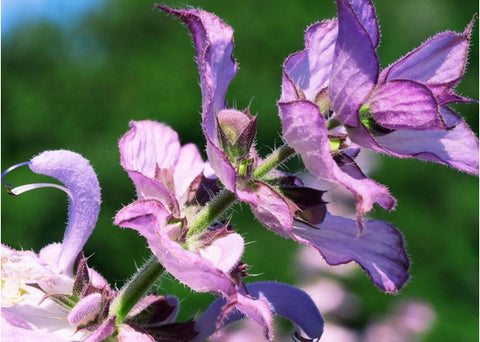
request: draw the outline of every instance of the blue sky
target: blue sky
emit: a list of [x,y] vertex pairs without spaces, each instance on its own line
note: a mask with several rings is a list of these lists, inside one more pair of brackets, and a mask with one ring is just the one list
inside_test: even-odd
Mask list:
[[87,13],[91,9],[97,8],[104,2],[101,0],[1,0],[1,22],[2,36],[6,35],[14,29],[28,22],[40,20],[48,20],[61,25],[67,25],[76,19]]

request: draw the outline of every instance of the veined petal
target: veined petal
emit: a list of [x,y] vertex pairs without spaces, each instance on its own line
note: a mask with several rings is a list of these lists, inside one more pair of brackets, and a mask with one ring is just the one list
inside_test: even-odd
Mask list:
[[182,146],[179,152],[178,159],[173,172],[176,196],[182,203],[185,202],[188,194],[189,188],[192,183],[198,176],[202,174],[205,164],[197,147],[193,144],[187,144]]
[[267,184],[257,181],[255,184],[255,193],[258,199],[256,205],[251,205],[251,209],[255,216],[259,221],[262,224],[269,229],[278,234],[283,236],[290,237],[292,228],[293,218],[292,214],[288,205],[284,198],[280,194]]
[[133,203],[119,211],[115,218],[115,224],[120,226],[137,230],[140,234],[146,238],[150,248],[157,257],[166,270],[178,279],[196,291],[201,292],[216,292],[228,296],[233,292],[234,285],[229,275],[218,268],[214,266],[213,262],[205,258],[194,252],[185,249],[178,243],[170,239],[165,233],[162,228],[167,224],[168,213],[165,209],[159,202],[152,200],[138,201]]
[[[253,300],[238,292],[239,290],[230,275],[218,267],[226,268],[222,255],[212,258],[207,252],[204,258],[201,254],[184,249],[179,243],[171,240],[159,227],[166,225],[168,213],[159,202],[152,200],[147,201],[137,201],[124,208],[116,215],[115,224],[120,226],[134,229],[147,239],[150,248],[164,268],[180,281],[198,292],[211,292],[219,294],[226,298],[228,302],[222,309],[218,323],[232,310],[236,307],[263,326],[271,334],[271,316],[268,304],[262,300]],[[243,249],[243,239],[235,232],[226,236],[231,245],[230,249]],[[225,246],[221,246],[220,252],[226,252]],[[229,235],[235,235],[239,237],[233,238]],[[213,264],[217,263],[219,267]]]
[[[291,55],[287,59],[284,64],[284,71],[288,76],[291,81],[297,87],[304,93],[305,98],[313,101],[318,93],[327,86],[332,66],[334,52],[338,29],[337,20],[328,20],[314,24],[307,28],[305,35],[305,50]],[[297,99],[282,93],[281,101],[292,101]]]
[[[301,290],[289,285],[275,282],[256,282],[245,285],[249,294],[255,298],[263,298],[269,302],[273,312],[287,318],[298,328],[311,338],[315,339],[320,337],[323,332],[323,319],[313,301],[306,293]],[[224,298],[219,298],[213,302],[195,324],[195,328],[200,331],[199,336],[196,337],[195,342],[202,341],[213,333],[218,329],[245,317],[245,315],[238,311],[232,312],[222,323],[221,327],[215,326],[215,319],[220,313],[225,303]]]
[[153,121],[146,120],[142,121],[130,121],[131,129],[119,140],[119,146],[121,157],[121,165],[127,171],[136,171],[151,179],[155,179],[156,175],[158,169],[170,169],[175,165],[180,149],[180,144],[178,134],[171,128],[163,124]]
[[225,108],[225,97],[229,84],[237,72],[238,66],[232,55],[234,45],[233,40],[233,29],[212,13],[201,10],[194,9],[188,10],[176,10],[162,6],[156,6],[170,14],[179,18],[187,25],[191,32],[196,50],[196,59],[199,70],[202,93],[202,115],[204,128],[206,132],[212,139],[216,139],[215,134],[215,113]]
[[341,184],[356,196],[357,204],[357,216],[360,222],[362,216],[372,208],[375,202],[379,204],[383,207],[390,210],[395,206],[395,200],[389,193],[386,187],[377,183],[361,174],[357,172],[354,177],[347,173],[343,172],[333,159],[330,149],[330,143],[326,126],[325,120],[319,111],[318,106],[308,101],[296,101],[289,103],[279,103],[280,113],[282,121],[282,128],[283,136],[289,145],[294,148],[296,152],[300,154],[305,165],[309,172],[319,178],[330,180]]
[[388,82],[376,89],[373,94],[369,104],[369,112],[373,117],[377,123],[386,128],[394,130],[399,129],[438,129],[445,128],[445,124],[441,120],[437,103],[431,91],[426,87],[419,83],[405,80],[397,80]]
[[207,151],[208,161],[211,167],[224,186],[229,190],[235,192],[236,186],[236,172],[227,155],[211,141],[209,136],[206,136],[207,140]]
[[406,79],[416,81],[428,85],[432,85],[435,95],[438,96],[449,89],[453,89],[463,76],[467,60],[470,39],[474,18],[469,24],[463,33],[459,33],[447,31],[436,35],[403,57],[383,71],[381,77],[382,82],[398,79]]
[[370,0],[348,0],[352,8],[360,23],[364,28],[367,32],[371,40],[374,47],[376,48],[379,43],[379,28],[373,2]]
[[392,293],[398,292],[409,278],[408,274],[409,264],[402,235],[394,226],[382,221],[372,221],[364,222],[365,229],[359,234],[357,225],[355,221],[327,214],[325,220],[320,224],[314,227],[295,221],[293,232],[298,241],[316,248],[330,265],[336,265],[356,261],[368,274],[374,283],[385,292]]
[[436,162],[450,166],[464,172],[478,175],[479,171],[479,143],[478,138],[463,120],[453,128],[449,130],[428,130],[424,131],[406,130],[398,130],[383,136],[375,137],[376,142],[390,152],[388,153],[399,157],[412,157],[423,160]]
[[378,78],[379,64],[375,50],[375,47],[368,33],[359,20],[352,6],[348,0],[337,0],[338,10],[338,34],[328,92],[331,101],[333,110],[337,113],[338,120],[344,124],[355,127],[360,125],[359,110],[364,101],[374,87]]
[[35,157],[31,161],[29,165],[32,171],[38,174],[47,175],[59,180],[68,188],[72,195],[72,199],[69,208],[69,218],[68,223],[62,244],[62,250],[58,258],[57,264],[62,272],[66,274],[73,274],[73,267],[76,259],[92,232],[97,221],[101,202],[100,188],[97,177],[92,167],[87,160],[80,155],[71,151],[61,150],[55,151],[46,151]]

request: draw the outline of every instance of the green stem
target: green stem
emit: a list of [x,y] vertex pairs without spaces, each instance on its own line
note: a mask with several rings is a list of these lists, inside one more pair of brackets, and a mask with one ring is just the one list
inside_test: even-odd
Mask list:
[[119,294],[112,303],[110,310],[111,313],[117,315],[116,320],[117,324],[121,323],[136,303],[142,298],[144,294],[154,283],[165,270],[165,269],[157,260],[156,256],[151,256],[143,266],[137,272],[127,284],[121,289]]
[[226,189],[223,189],[205,206],[199,211],[192,221],[188,226],[189,229],[187,234],[187,238],[195,235],[201,232],[207,228],[222,214],[232,205],[235,203],[236,197],[234,193]]
[[253,172],[253,176],[258,179],[260,179],[266,175],[269,172],[280,165],[291,157],[296,153],[294,149],[288,145],[284,144],[279,148],[274,151],[265,159],[257,166]]
[[[132,308],[142,297],[147,290],[151,287],[156,280],[166,269],[158,262],[156,257],[152,256],[122,289],[111,305],[111,313],[117,315],[116,320],[117,324],[121,323]],[[206,229],[232,205],[236,202],[236,197],[234,193],[224,188],[205,206],[201,209],[189,224],[189,229],[187,238],[199,233]],[[272,153],[253,170],[253,178],[260,179],[272,170],[280,165],[296,153],[289,145],[283,145]]]

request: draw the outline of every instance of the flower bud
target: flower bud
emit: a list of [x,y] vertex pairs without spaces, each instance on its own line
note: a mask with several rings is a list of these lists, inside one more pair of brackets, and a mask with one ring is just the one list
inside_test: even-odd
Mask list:
[[256,132],[256,117],[251,115],[247,108],[246,112],[230,109],[219,111],[216,117],[217,121],[217,132],[220,146],[232,162],[235,162],[237,158],[241,158],[247,156],[254,140]]

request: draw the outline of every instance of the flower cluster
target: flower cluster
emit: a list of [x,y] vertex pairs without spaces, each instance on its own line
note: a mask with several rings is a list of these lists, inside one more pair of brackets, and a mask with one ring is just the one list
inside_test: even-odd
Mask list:
[[[478,176],[478,139],[459,115],[448,106],[452,103],[473,101],[455,93],[454,89],[464,75],[473,20],[462,33],[446,32],[438,34],[382,71],[376,51],[380,35],[373,3],[369,0],[337,0],[338,18],[313,24],[305,31],[305,49],[289,56],[284,63],[280,97],[278,105],[285,144],[263,159],[255,148],[257,118],[249,109],[239,110],[228,106],[225,99],[228,88],[239,67],[233,55],[233,29],[214,14],[198,9],[174,9],[162,6],[157,7],[184,22],[192,35],[199,72],[202,97],[202,128],[206,141],[207,162],[194,144],[181,145],[177,133],[165,124],[153,121],[131,121],[129,131],[119,140],[120,162],[136,187],[137,199],[117,212],[114,225],[135,230],[146,239],[153,256],[120,290],[112,288],[100,274],[88,266],[82,250],[96,223],[100,205],[100,189],[96,175],[88,161],[76,153],[63,150],[45,152],[4,172],[1,179],[15,167],[27,164],[33,172],[53,177],[64,184],[35,184],[14,188],[4,185],[14,195],[43,186],[53,186],[64,190],[70,198],[69,218],[63,243],[47,245],[40,252],[18,251],[2,245],[2,337],[12,341],[28,337],[43,341],[202,341],[228,324],[246,317],[258,324],[267,339],[273,339],[273,314],[283,315],[295,325],[294,340],[318,340],[323,332],[324,320],[313,300],[303,291],[293,286],[276,282],[249,282],[248,265],[241,261],[246,244],[239,228],[225,218],[231,206],[244,201],[263,226],[281,236],[313,248],[330,266],[356,262],[384,293],[398,293],[408,280],[409,262],[402,233],[388,222],[364,219],[375,203],[388,210],[395,208],[396,201],[386,187],[367,177],[354,160],[362,148],[401,158],[415,158],[444,164]],[[330,180],[347,189],[356,201],[356,220],[331,214],[323,197],[325,191],[305,185],[301,177],[278,168],[293,155],[299,155],[309,173],[319,180]],[[165,271],[196,292],[209,292],[219,296],[198,318],[185,322],[175,322],[180,300],[172,296],[149,293],[150,286]]]

